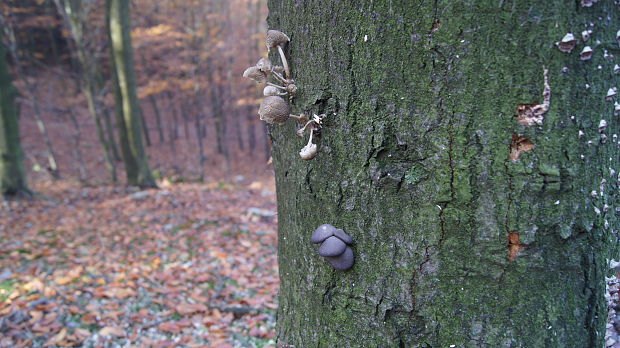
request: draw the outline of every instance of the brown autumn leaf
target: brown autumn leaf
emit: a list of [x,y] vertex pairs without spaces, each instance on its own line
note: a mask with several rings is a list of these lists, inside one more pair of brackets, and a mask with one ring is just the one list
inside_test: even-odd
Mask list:
[[34,310],[35,311],[30,311],[29,313],[31,317],[31,318],[28,323],[32,325],[33,324],[37,322],[43,318],[43,313],[42,311]]
[[174,322],[170,321],[169,322],[165,322],[158,325],[158,328],[163,331],[166,332],[177,334],[181,332],[181,328]]
[[196,304],[184,303],[180,303],[182,304],[177,305],[175,309],[181,315],[190,315],[196,313],[202,312],[206,312],[208,309],[205,305],[197,303]]
[[116,327],[110,326],[106,326],[99,331],[100,336],[108,336],[125,337],[126,333],[124,329]]
[[55,335],[48,339],[44,345],[44,347],[48,347],[58,345],[64,340],[67,335],[67,329],[63,329]]

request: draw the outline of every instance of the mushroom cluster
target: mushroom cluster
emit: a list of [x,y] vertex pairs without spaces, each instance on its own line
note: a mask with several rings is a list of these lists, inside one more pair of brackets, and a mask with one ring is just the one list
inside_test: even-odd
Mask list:
[[318,251],[320,255],[324,257],[332,266],[338,270],[346,270],[352,267],[354,263],[354,257],[353,252],[350,246],[353,242],[353,239],[341,229],[336,228],[330,224],[323,224],[315,230],[311,237],[311,242],[315,244],[320,244]]
[[[302,159],[309,160],[315,157],[317,152],[317,145],[312,143],[313,135],[321,129],[321,120],[326,115],[315,115],[310,119],[303,113],[299,115],[291,114],[291,107],[289,103],[293,99],[297,92],[297,87],[292,79],[290,69],[283,48],[286,43],[290,41],[289,37],[281,31],[273,30],[268,30],[266,38],[266,45],[269,53],[272,49],[277,49],[283,66],[274,65],[269,58],[264,57],[259,60],[256,65],[248,68],[244,71],[243,76],[252,80],[260,84],[265,84],[263,91],[264,98],[259,107],[258,115],[261,120],[271,124],[283,124],[290,118],[305,125],[297,131],[297,135],[303,137],[306,128],[310,128],[310,137],[307,145],[301,149],[299,154]],[[269,77],[273,77],[277,83],[269,81]],[[289,102],[284,99],[283,96],[288,96]]]
[[[255,66],[249,67],[244,71],[243,76],[266,86],[263,90],[265,98],[261,103],[259,110],[260,119],[271,124],[280,124],[291,118],[295,119],[301,122],[306,122],[305,118],[290,114],[290,105],[281,97],[289,95],[289,101],[295,96],[297,89],[291,76],[289,65],[282,46],[291,40],[286,34],[276,30],[270,30],[267,32],[266,43],[268,51],[277,47],[283,66],[274,65],[269,58],[265,57],[259,59]],[[274,83],[269,81],[270,76],[274,78],[278,83]]]

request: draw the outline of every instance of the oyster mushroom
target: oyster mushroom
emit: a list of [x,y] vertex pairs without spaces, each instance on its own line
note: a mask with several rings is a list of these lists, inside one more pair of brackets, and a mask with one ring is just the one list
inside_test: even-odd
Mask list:
[[344,230],[340,229],[336,229],[334,232],[334,236],[338,238],[348,245],[352,244],[353,240],[354,239],[344,232]]
[[342,240],[335,236],[331,236],[322,242],[322,243],[318,250],[319,254],[324,257],[334,257],[340,255],[345,251],[346,245]]
[[332,257],[324,257],[332,266],[338,270],[343,270],[341,271],[347,270],[353,266],[354,262],[354,257],[353,252],[351,248],[347,246],[342,254],[338,256]]
[[334,232],[336,229],[333,225],[329,224],[324,224],[320,226],[319,226],[313,233],[310,239],[311,243],[317,244],[322,242],[328,238],[334,235]]

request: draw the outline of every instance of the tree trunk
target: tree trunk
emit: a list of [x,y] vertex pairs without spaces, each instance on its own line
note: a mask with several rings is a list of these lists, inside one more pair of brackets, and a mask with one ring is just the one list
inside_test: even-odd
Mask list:
[[[117,182],[115,159],[114,156],[115,146],[113,137],[107,140],[101,117],[103,106],[97,99],[97,90],[101,89],[98,77],[99,73],[99,67],[98,60],[94,53],[88,49],[88,39],[94,39],[84,35],[85,31],[88,36],[88,27],[85,28],[88,15],[86,10],[80,1],[70,0],[55,0],[54,2],[73,40],[75,53],[80,67],[80,84],[86,98],[89,112],[96,126],[96,132],[104,157],[106,165],[112,182]],[[80,169],[80,175],[84,174]],[[75,149],[78,153],[80,149]],[[77,123],[74,124],[78,127]]]
[[24,194],[29,195],[29,191],[26,184],[25,173],[23,165],[23,155],[20,143],[20,134],[18,121],[18,117],[15,106],[15,97],[17,92],[13,86],[11,77],[8,70],[6,59],[6,53],[4,45],[0,40],[0,193],[3,195],[11,195]]
[[157,104],[157,101],[153,95],[152,94],[148,96],[149,101],[151,105],[156,118],[156,122],[159,138],[159,143],[162,144],[165,142],[163,126],[161,115],[159,108]]
[[143,127],[140,114],[141,110],[138,103],[130,31],[129,0],[108,0],[109,26],[114,74],[115,93],[117,108],[117,118],[119,127],[123,157],[127,174],[128,184],[144,187],[156,187],[155,181],[150,171],[141,133]]
[[[602,347],[607,314],[604,300],[606,261],[617,249],[618,214],[608,207],[618,206],[618,117],[613,115],[613,101],[605,101],[605,93],[618,82],[613,72],[614,61],[603,59],[603,50],[619,52],[615,38],[620,12],[610,0],[581,8],[576,2],[510,1],[385,1],[269,0],[269,26],[287,33],[292,41],[285,47],[298,89],[292,112],[326,113],[321,135],[315,138],[320,153],[308,163],[297,154],[307,140],[296,139],[294,122],[271,127],[278,196],[280,290],[277,331],[281,347]],[[309,239],[313,230],[325,222],[341,228],[354,238],[355,265],[348,271],[335,271],[319,254]],[[591,24],[591,41],[579,43],[571,53],[561,52],[555,45],[568,31],[577,35]],[[544,114],[543,71],[547,67],[552,97],[549,111]],[[521,106],[544,117],[540,126],[534,118],[516,118],[516,107]],[[579,53],[587,43],[595,47],[592,60],[580,60]]]

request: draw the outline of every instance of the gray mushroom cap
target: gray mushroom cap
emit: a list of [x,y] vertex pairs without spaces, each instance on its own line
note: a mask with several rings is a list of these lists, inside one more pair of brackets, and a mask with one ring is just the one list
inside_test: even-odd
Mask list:
[[285,122],[288,120],[290,113],[290,106],[285,100],[280,97],[276,96],[268,96],[261,102],[258,113],[261,120],[271,124],[280,124]]
[[318,251],[321,256],[328,257],[334,257],[343,254],[347,247],[345,243],[341,240],[334,236],[332,236],[323,241]]
[[243,74],[243,77],[251,79],[259,83],[264,83],[268,82],[266,74],[254,66],[255,67],[250,67],[245,70]]
[[353,238],[347,234],[341,229],[336,229],[334,232],[334,236],[338,238],[345,243],[350,245],[353,241]]
[[285,43],[291,40],[289,38],[287,35],[280,31],[274,30],[268,30],[267,33],[266,41],[266,45],[268,49],[275,48],[277,45]]
[[256,68],[263,72],[270,72],[273,66],[271,60],[268,58],[261,58],[256,64]]
[[315,244],[316,244],[320,243],[324,241],[328,238],[334,235],[334,230],[335,232],[336,228],[330,224],[324,224],[320,226],[319,226],[313,233],[311,237],[311,242]]
[[353,252],[351,248],[347,246],[342,254],[338,256],[334,257],[324,257],[332,266],[338,270],[346,270],[352,267],[354,263],[354,257]]

